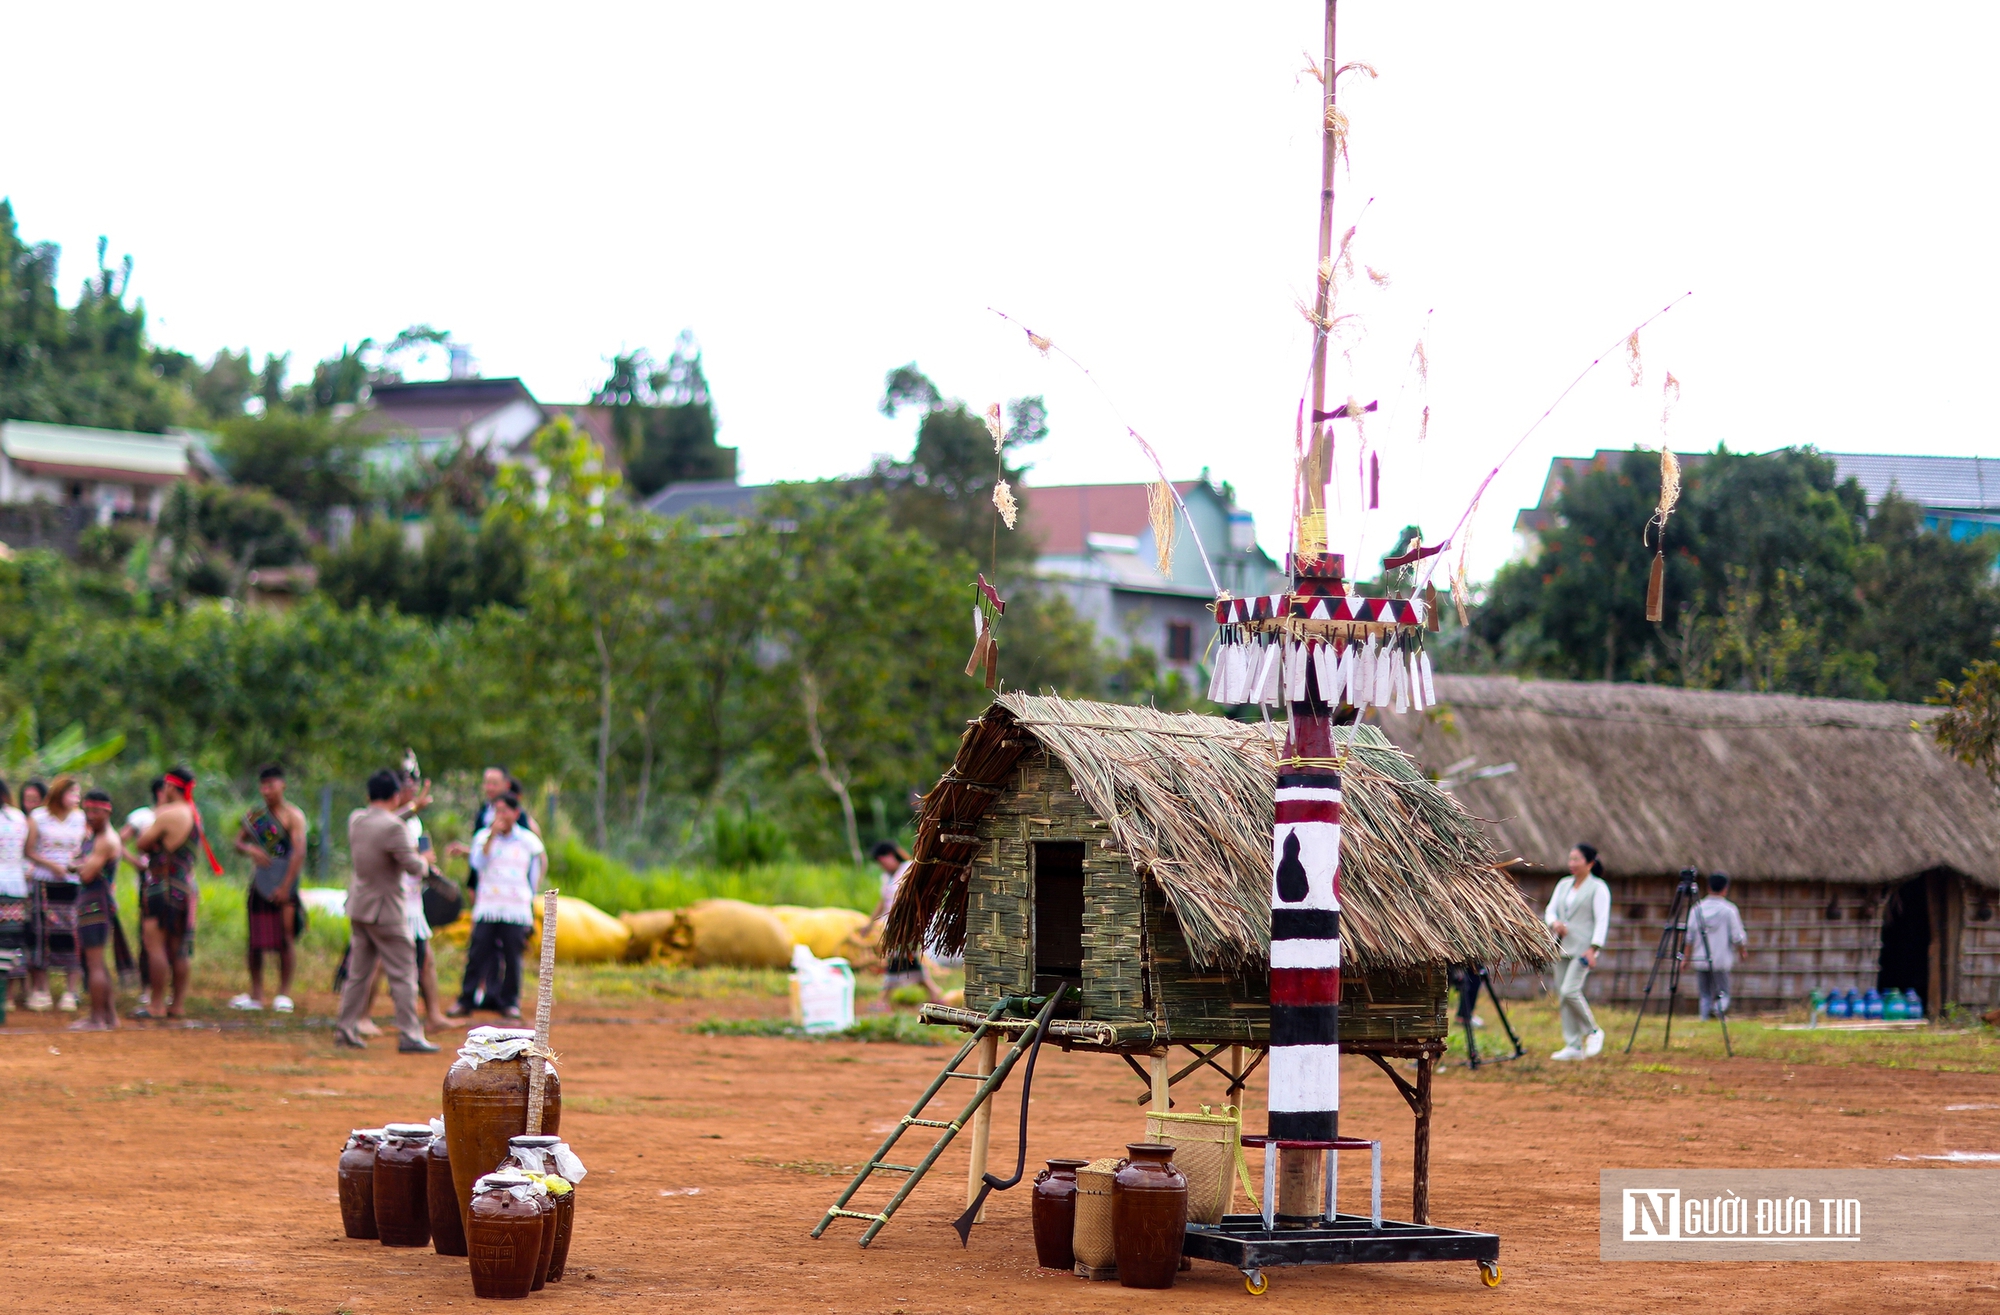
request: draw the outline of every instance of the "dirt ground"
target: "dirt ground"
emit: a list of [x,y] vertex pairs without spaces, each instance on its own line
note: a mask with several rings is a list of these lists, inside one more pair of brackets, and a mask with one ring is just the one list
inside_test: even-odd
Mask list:
[[[1035,1268],[1025,1187],[997,1197],[964,1251],[946,1224],[964,1204],[965,1151],[956,1146],[870,1250],[855,1247],[858,1225],[841,1222],[820,1242],[806,1236],[840,1186],[951,1052],[929,1047],[693,1034],[686,1025],[703,1017],[771,1015],[768,998],[561,1007],[554,1039],[563,1058],[566,1135],[592,1170],[581,1191],[570,1280],[529,1300],[594,1311],[681,1309],[866,1312],[1320,1309],[1384,1303],[1427,1312],[1571,1309],[1769,1311],[2000,1309],[2000,1265],[1866,1264],[1606,1265],[1597,1260],[1597,1171],[1603,1167],[1759,1166],[1892,1167],[1897,1156],[2000,1150],[2000,1075],[1740,1060],[1602,1061],[1588,1071],[1541,1062],[1438,1077],[1432,1215],[1438,1223],[1499,1232],[1505,1282],[1486,1290],[1470,1264],[1274,1271],[1268,1296],[1247,1296],[1236,1271],[1198,1261],[1171,1292],[1145,1294]],[[17,1139],[0,1216],[0,1274],[19,1309],[332,1313],[440,1310],[473,1302],[464,1261],[342,1238],[334,1166],[348,1129],[433,1115],[449,1056],[402,1056],[380,1041],[367,1053],[336,1052],[323,1022],[72,1035],[57,1017],[13,1014],[0,1038],[0,1076]],[[1099,1156],[1143,1135],[1142,1086],[1117,1060],[1047,1051],[1035,1079],[1029,1159]],[[1347,1061],[1342,1130],[1386,1136],[1389,1213],[1407,1211],[1410,1119],[1385,1078],[1363,1061]],[[994,1165],[1011,1170],[1018,1104],[1005,1100],[995,1126]],[[1348,1208],[1365,1208],[1366,1175],[1345,1173]],[[1219,1097],[1220,1078],[1178,1089],[1182,1102]]]

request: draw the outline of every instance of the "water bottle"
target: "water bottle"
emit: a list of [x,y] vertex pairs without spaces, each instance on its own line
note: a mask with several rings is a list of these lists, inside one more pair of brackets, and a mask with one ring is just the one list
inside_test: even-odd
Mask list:
[[1850,996],[1851,992],[1846,993],[1836,990],[1829,994],[1826,1004],[1826,1014],[1831,1019],[1848,1019],[1851,1015]]
[[1883,997],[1879,990],[1870,988],[1863,997],[1863,1007],[1866,1018],[1870,1020],[1880,1020],[1883,1016]]
[[1905,998],[1900,990],[1890,989],[1883,1002],[1882,1016],[1886,1021],[1903,1021],[1907,1016]]
[[1920,1019],[1926,1016],[1922,999],[1914,989],[1905,989],[1906,1017],[1913,1019]]
[[1827,1008],[1827,999],[1823,992],[1816,988],[1811,993],[1809,999],[1810,1012],[1809,1016],[1815,1024]]

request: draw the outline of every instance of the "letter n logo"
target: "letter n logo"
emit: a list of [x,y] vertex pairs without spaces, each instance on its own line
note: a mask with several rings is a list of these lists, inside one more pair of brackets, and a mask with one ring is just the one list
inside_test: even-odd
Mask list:
[[1623,1241],[1653,1240],[1679,1240],[1679,1189],[1623,1189]]

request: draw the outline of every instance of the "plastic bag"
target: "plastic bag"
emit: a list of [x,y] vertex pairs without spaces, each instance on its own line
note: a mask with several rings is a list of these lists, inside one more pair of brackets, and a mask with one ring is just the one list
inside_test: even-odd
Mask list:
[[790,984],[794,1021],[810,1033],[839,1032],[854,1024],[855,979],[851,967],[844,959],[817,959],[806,945],[796,945],[793,950]]

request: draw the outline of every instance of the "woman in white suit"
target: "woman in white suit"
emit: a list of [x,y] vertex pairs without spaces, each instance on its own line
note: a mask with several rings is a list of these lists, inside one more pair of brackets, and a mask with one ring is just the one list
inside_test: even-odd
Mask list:
[[1610,914],[1610,891],[1603,877],[1603,865],[1594,846],[1580,843],[1568,855],[1569,876],[1558,882],[1545,914],[1545,921],[1560,942],[1561,959],[1557,986],[1565,1046],[1551,1055],[1552,1060],[1565,1061],[1597,1056],[1605,1039],[1584,996],[1584,985],[1602,950]]

